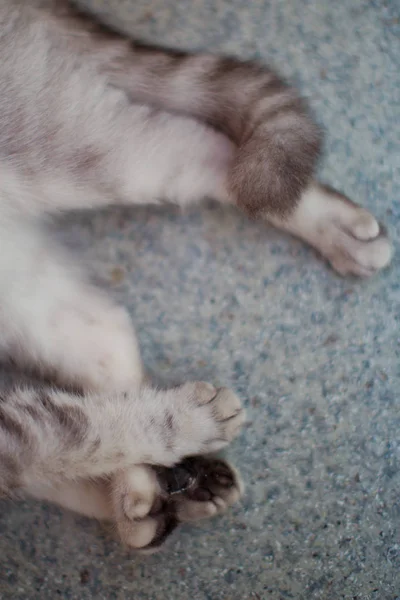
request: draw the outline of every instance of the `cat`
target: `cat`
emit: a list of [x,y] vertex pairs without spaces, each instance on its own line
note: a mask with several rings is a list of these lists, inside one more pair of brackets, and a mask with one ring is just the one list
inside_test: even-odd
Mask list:
[[238,434],[246,416],[235,393],[199,381],[168,390],[154,389],[145,376],[135,335],[126,311],[90,284],[78,267],[45,233],[47,216],[74,209],[95,209],[106,205],[174,202],[183,206],[206,197],[239,207],[249,217],[267,222],[308,242],[342,275],[369,276],[389,264],[393,250],[384,229],[372,215],[340,193],[315,181],[314,174],[321,147],[321,133],[298,94],[271,70],[259,64],[230,58],[159,49],[131,41],[65,0],[0,0],[0,295],[1,354],[28,369],[34,369],[56,381],[58,385],[18,387],[2,393],[0,404],[0,495],[11,496],[26,493],[94,517],[113,520],[124,544],[149,551],[159,548],[178,523],[219,514],[240,497],[243,488],[239,475],[228,463],[214,455]]

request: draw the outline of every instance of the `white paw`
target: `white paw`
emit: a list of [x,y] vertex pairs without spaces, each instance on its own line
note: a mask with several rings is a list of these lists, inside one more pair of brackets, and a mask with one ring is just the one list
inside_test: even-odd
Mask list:
[[322,249],[334,269],[341,275],[353,275],[368,277],[388,265],[392,257],[393,251],[392,246],[385,232],[373,216],[362,209],[355,207],[352,215],[331,224],[328,231],[325,246],[327,250]]
[[283,227],[307,241],[317,249],[331,264],[334,269],[342,275],[353,275],[365,277],[372,275],[389,264],[393,253],[393,249],[384,229],[370,213],[351,201],[345,196],[327,186],[314,184],[304,193],[292,218]]
[[178,410],[177,417],[177,424],[178,428],[174,444],[174,454],[180,459],[189,456],[214,452],[228,445],[238,434],[245,419],[245,413],[237,396],[230,390],[226,388],[217,389],[207,383],[199,382],[185,384],[174,391],[174,402]]

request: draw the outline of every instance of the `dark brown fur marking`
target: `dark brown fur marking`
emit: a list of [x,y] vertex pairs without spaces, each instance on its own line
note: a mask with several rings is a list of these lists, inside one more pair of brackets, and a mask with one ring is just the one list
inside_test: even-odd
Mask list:
[[11,492],[19,487],[19,478],[21,471],[18,461],[7,454],[0,453],[0,497],[5,496],[9,496]]
[[37,396],[37,403],[42,406],[50,417],[62,428],[68,446],[74,446],[81,445],[84,441],[88,431],[89,427],[88,419],[83,410],[76,406],[70,406],[63,404],[57,404],[53,399],[50,393],[43,390]]
[[175,429],[174,417],[172,413],[168,411],[166,411],[164,418],[164,423],[167,430],[172,433],[173,431],[174,433]]
[[43,422],[43,414],[40,410],[40,409],[35,406],[31,405],[22,405],[21,407],[21,411],[31,418],[33,420],[39,423]]
[[94,148],[81,148],[74,153],[72,160],[72,167],[73,171],[79,175],[80,172],[86,173],[96,169],[100,166],[104,158],[103,154],[99,152]]
[[22,426],[19,422],[10,415],[7,412],[4,408],[0,408],[0,427],[9,435],[16,438],[18,442],[24,445],[29,445],[31,440],[26,428]]

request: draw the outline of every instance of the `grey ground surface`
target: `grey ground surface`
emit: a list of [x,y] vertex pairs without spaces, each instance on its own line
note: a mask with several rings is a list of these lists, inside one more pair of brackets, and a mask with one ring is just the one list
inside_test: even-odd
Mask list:
[[[0,504],[0,598],[32,599],[237,600],[325,599],[394,600],[400,597],[400,467],[399,353],[400,283],[398,258],[390,269],[367,283],[339,279],[301,243],[247,221],[234,211],[205,205],[182,214],[175,208],[124,210],[69,217],[57,227],[58,234],[93,264],[97,275],[130,310],[137,327],[146,365],[162,382],[173,383],[187,379],[204,379],[235,388],[248,405],[248,426],[230,451],[248,484],[245,500],[225,517],[200,527],[183,529],[164,554],[143,558],[126,552],[97,524],[39,503]],[[135,35],[172,46],[202,47],[271,61],[308,95],[319,120],[327,128],[326,155],[321,169],[324,179],[358,199],[385,221],[396,244],[399,237],[399,157],[400,43],[399,4],[391,1],[268,0],[93,0],[92,4]]]

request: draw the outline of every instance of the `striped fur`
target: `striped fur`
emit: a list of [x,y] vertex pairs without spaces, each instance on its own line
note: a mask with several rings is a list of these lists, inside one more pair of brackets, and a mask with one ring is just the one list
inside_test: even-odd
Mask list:
[[114,519],[123,540],[131,546],[152,548],[160,544],[179,521],[215,515],[241,495],[240,480],[230,467],[211,458],[195,460],[196,485],[171,500],[161,485],[167,477],[150,465],[172,468],[189,455],[207,453],[226,445],[238,432],[244,415],[233,393],[204,384],[189,384],[171,391],[155,391],[144,379],[139,350],[128,313],[87,283],[84,275],[47,236],[42,225],[48,214],[116,203],[136,204],[168,200],[184,205],[207,196],[241,207],[249,216],[267,221],[311,243],[339,273],[367,276],[389,264],[392,249],[384,231],[373,216],[337,192],[313,181],[322,135],[296,91],[263,65],[231,58],[151,48],[112,31],[64,0],[0,0],[0,354],[52,378],[62,386],[83,390],[78,394],[40,386],[4,392],[0,401],[0,494],[7,495],[25,492],[95,516]]

